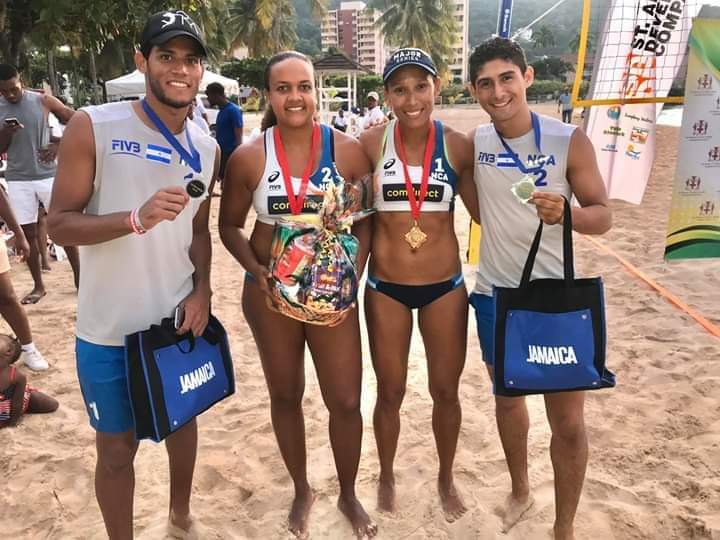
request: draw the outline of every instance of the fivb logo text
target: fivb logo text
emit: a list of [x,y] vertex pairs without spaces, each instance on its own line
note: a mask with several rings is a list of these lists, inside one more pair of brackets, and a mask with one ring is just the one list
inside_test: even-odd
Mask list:
[[132,155],[140,158],[141,148],[140,143],[135,141],[122,139],[111,139],[111,154],[115,154]]

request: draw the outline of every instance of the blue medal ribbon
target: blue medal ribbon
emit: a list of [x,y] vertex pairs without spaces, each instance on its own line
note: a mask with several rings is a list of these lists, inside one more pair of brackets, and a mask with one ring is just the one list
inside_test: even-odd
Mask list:
[[[544,169],[544,163],[541,163],[533,167],[526,167],[525,165],[516,153],[512,149],[497,129],[495,128],[497,134],[505,150],[511,157],[514,163],[523,174],[534,174]],[[536,113],[531,112],[531,119],[534,136],[535,144],[539,154],[541,154],[541,136],[539,119]]]
[[187,127],[187,120],[186,118],[185,134],[189,147],[189,152],[183,147],[173,133],[167,127],[155,112],[149,105],[144,98],[141,103],[144,111],[166,140],[179,154],[182,160],[190,166],[198,175],[202,170],[200,154],[193,145],[189,131]]

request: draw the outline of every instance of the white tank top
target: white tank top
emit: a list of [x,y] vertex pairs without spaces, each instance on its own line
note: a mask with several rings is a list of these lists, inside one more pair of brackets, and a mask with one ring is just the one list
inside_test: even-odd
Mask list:
[[[81,269],[77,316],[77,337],[92,343],[102,345],[124,345],[124,336],[145,329],[171,315],[176,305],[192,291],[194,267],[188,254],[192,238],[192,221],[200,205],[207,196],[215,161],[216,141],[191,122],[187,126],[193,143],[201,157],[201,173],[194,175],[207,186],[204,197],[193,198],[173,222],[163,221],[143,235],[129,234],[111,241],[79,248]],[[146,126],[138,117],[128,101],[81,109],[91,118],[96,148],[96,164],[93,194],[84,213],[95,215],[129,211],[141,205],[159,189],[172,185],[186,186],[186,176],[193,171],[187,164],[181,164],[179,155],[160,133]],[[188,148],[184,132],[176,136],[184,147]]]
[[[477,127],[474,140],[475,170],[474,177],[478,191],[482,231],[479,263],[474,290],[475,293],[491,295],[493,286],[518,287],[527,255],[539,223],[535,206],[521,203],[511,191],[511,185],[524,176],[502,144],[493,124],[485,124]],[[575,126],[539,114],[541,154],[537,149],[533,130],[520,137],[506,140],[512,151],[517,153],[524,164],[544,156],[546,176],[541,173],[534,175],[537,190],[561,194],[570,200],[572,192],[566,177],[567,159],[570,141]],[[546,278],[559,278],[563,276],[562,255],[562,225],[544,226],[542,238],[531,279]]]
[[[397,154],[395,143],[395,128],[397,119],[389,123],[385,130],[382,159],[378,163],[374,177],[374,206],[378,212],[411,212],[406,188],[403,165]],[[458,176],[447,158],[442,122],[435,120],[435,146],[431,162],[427,193],[421,208],[421,212],[445,212],[453,210]],[[417,196],[419,194],[422,171],[422,166],[407,166],[408,172]]]
[[[260,180],[253,194],[253,206],[257,214],[257,221],[267,224],[272,225],[279,219],[292,216],[289,205],[287,192],[278,160],[274,140],[274,131],[276,127],[269,127],[264,133],[265,157],[265,166]],[[321,138],[322,154],[317,168],[309,179],[306,195],[301,214],[317,214],[316,205],[322,203],[325,190],[330,183],[338,184],[341,180],[334,162],[334,142],[333,129],[328,126],[321,124]],[[291,176],[291,182],[294,194],[298,195],[301,184],[301,178]]]

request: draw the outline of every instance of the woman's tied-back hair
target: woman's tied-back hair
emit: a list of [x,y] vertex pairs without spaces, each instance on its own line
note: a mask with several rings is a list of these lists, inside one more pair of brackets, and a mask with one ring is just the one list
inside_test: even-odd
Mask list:
[[498,59],[507,61],[516,65],[524,76],[527,69],[527,60],[523,49],[517,42],[508,38],[496,37],[486,40],[476,47],[469,59],[469,82],[473,86],[479,72],[486,63]]
[[7,334],[0,334],[0,337],[5,337],[10,341],[13,346],[13,353],[9,362],[9,364],[13,364],[18,360],[20,356],[22,351],[21,344],[18,338]]
[[[269,92],[270,88],[270,77],[273,66],[285,60],[295,58],[303,61],[307,63],[312,67],[313,65],[311,60],[305,55],[296,51],[282,51],[274,55],[269,59],[264,71],[264,89]],[[277,124],[277,119],[274,112],[269,104],[268,104],[264,115],[261,121],[261,131],[264,131],[268,128]]]

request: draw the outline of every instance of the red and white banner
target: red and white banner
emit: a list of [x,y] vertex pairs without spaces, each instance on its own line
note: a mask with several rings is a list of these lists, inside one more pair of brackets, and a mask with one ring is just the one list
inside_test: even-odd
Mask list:
[[[667,97],[673,81],[685,57],[688,36],[694,15],[699,11],[701,0],[612,0],[598,50],[588,100],[595,100]],[[594,145],[601,173],[606,184],[610,198],[623,200],[636,204],[640,204],[652,167],[655,150],[655,119],[659,105],[652,103],[591,106],[586,122],[586,132]]]

